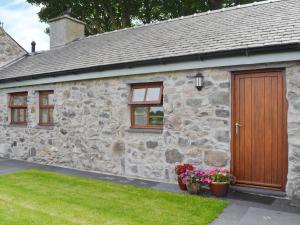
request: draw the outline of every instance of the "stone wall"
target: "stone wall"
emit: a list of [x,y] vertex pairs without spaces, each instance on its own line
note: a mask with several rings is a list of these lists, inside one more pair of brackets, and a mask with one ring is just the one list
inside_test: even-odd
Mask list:
[[[0,157],[6,157],[33,161],[41,163],[127,176],[172,182],[175,182],[174,167],[175,162],[188,162],[201,166],[225,166],[229,168],[230,158],[230,71],[238,69],[256,69],[274,66],[274,65],[253,66],[222,69],[209,69],[135,76],[62,83],[48,86],[44,85],[4,90],[0,90]],[[130,109],[128,105],[129,83],[133,81],[147,82],[152,80],[162,80],[164,87],[164,128],[162,133],[137,132],[130,130]],[[288,195],[300,198],[300,110],[300,62],[275,66],[286,67],[287,85],[287,97],[289,101],[288,124],[289,152],[289,164],[287,190]],[[29,123],[27,127],[13,126],[9,125],[8,93],[29,90],[28,106],[29,112]],[[54,90],[55,100],[55,126],[51,128],[45,128],[37,126],[38,110],[38,90]],[[194,86],[193,76],[200,71],[205,77],[205,88],[199,92]]]
[[1,27],[0,26],[0,67],[26,54],[25,50],[20,47]]
[[286,74],[287,86],[287,98],[289,103],[288,110],[288,138],[289,156],[288,177],[287,192],[290,197],[292,195],[293,203],[300,206],[300,62],[294,66],[289,67]]
[[[230,155],[229,148],[229,83],[230,73],[222,70],[207,70],[202,72],[205,76],[205,88],[199,92],[194,86],[194,76],[197,71],[191,71],[119,78],[63,83],[51,86],[37,86],[13,90],[3,90],[0,95],[0,123],[2,127],[0,133],[0,156],[20,159],[87,170],[159,180],[174,181],[174,162],[189,162],[204,166],[229,166]],[[164,95],[165,125],[162,133],[139,133],[130,131],[130,108],[128,104],[128,95],[131,87],[125,82],[136,79],[141,82],[150,79],[160,79],[164,81]],[[9,126],[8,93],[20,90],[29,90],[28,106],[29,122],[27,127]],[[55,126],[51,128],[44,128],[37,126],[38,121],[38,91],[42,89],[54,90],[55,100]]]

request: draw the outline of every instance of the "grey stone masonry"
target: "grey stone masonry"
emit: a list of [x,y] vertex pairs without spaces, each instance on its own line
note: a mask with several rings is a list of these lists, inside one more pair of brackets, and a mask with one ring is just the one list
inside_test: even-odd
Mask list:
[[[169,182],[175,182],[174,163],[179,162],[188,162],[201,167],[222,166],[230,168],[230,128],[231,104],[230,87],[231,71],[235,69],[255,69],[263,67],[258,65],[246,67],[180,71],[126,77],[121,77],[72,82],[59,83],[51,85],[40,85],[0,90],[0,157],[18,159],[59,166],[146,179]],[[149,81],[149,78],[163,81],[164,90],[163,100],[164,114],[164,126],[162,132],[148,132],[144,130],[140,132],[130,129],[130,107],[127,102],[131,87],[125,79],[144,81]],[[287,194],[295,199],[300,199],[300,69],[300,63],[287,63],[286,68],[287,98],[289,102],[288,119],[289,165],[288,173]],[[10,126],[9,93],[28,90],[28,126]],[[55,109],[54,114],[55,125],[51,127],[38,127],[38,94],[39,90],[54,90]],[[194,86],[194,75],[199,71],[204,75],[205,87],[199,92]],[[275,65],[266,65],[270,67]]]
[[289,154],[288,163],[289,161],[288,168],[288,182],[287,189],[288,195],[292,197],[294,204],[300,205],[300,63],[298,63],[297,66],[292,67],[287,69],[286,76],[287,89],[288,109],[288,142]]
[[[223,83],[229,83],[230,73],[224,70],[211,69],[203,71],[207,85],[200,93],[194,86],[194,76],[197,71],[172,72],[122,78],[102,79],[86,81],[61,83],[52,85],[26,87],[18,89],[0,90],[0,156],[86,170],[99,171],[106,173],[174,182],[175,180],[174,167],[175,162],[189,162],[201,166],[229,166],[230,153],[229,144],[229,86],[222,86]],[[161,133],[136,132],[130,129],[130,107],[128,103],[128,97],[130,90],[130,84],[126,84],[125,79],[147,80],[149,78],[162,80],[164,88],[164,129]],[[17,91],[28,91],[28,126],[9,126],[10,114],[8,106],[9,94]],[[46,128],[38,126],[38,90],[54,90],[55,106],[54,114],[55,126]]]
[[0,27],[0,67],[1,67],[18,58],[26,54],[26,51],[13,40],[3,29],[3,28]]

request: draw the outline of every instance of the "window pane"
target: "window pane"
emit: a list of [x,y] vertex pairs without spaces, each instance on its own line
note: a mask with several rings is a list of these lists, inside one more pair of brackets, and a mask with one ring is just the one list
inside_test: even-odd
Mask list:
[[46,95],[41,95],[41,104],[44,105],[48,105],[48,96]]
[[12,105],[18,106],[27,105],[27,96],[13,96],[12,99]]
[[164,117],[163,107],[161,106],[157,107],[150,107],[150,113],[149,111],[150,121],[150,125],[163,125],[163,115]]
[[18,109],[12,109],[12,122],[18,122]]
[[28,117],[27,109],[23,109],[24,111],[24,116],[25,114],[24,121],[26,123],[27,123]]
[[147,92],[146,101],[159,101],[160,99],[159,100],[160,94],[160,87],[156,87],[154,88],[148,88]]
[[54,122],[53,115],[53,108],[50,108],[49,111],[49,123],[53,123]]
[[139,107],[135,108],[134,114],[135,118],[135,125],[147,125],[147,108],[145,107]]
[[163,117],[164,116],[163,107],[161,106],[157,106],[153,107],[150,107],[150,116],[159,116]]
[[48,109],[41,109],[41,123],[46,124],[48,123]]
[[26,123],[27,121],[27,109],[12,109],[12,117],[11,122],[14,123]]
[[40,94],[41,98],[41,105],[53,105],[54,103],[53,98],[54,94],[52,93],[45,93],[41,92]]
[[163,117],[150,117],[150,125],[163,125]]
[[137,102],[144,101],[145,91],[144,87],[143,89],[133,89],[132,101],[135,102]]
[[50,105],[54,105],[54,94],[52,93],[50,94],[48,94],[48,104]]
[[19,109],[19,121],[17,122],[23,123],[27,121],[26,109]]

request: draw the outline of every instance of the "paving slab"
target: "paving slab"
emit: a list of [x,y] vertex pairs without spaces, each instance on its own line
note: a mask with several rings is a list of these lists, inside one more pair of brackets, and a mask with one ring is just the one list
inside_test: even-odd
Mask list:
[[248,212],[244,215],[239,224],[242,225],[295,225],[300,224],[300,214],[296,214],[278,211],[265,209],[257,208],[250,207],[247,211]]
[[230,203],[230,204],[223,212],[211,225],[300,225],[300,213],[290,213],[262,208],[250,207],[238,205],[234,203]]
[[219,217],[218,219],[214,221],[213,225],[218,225],[229,224],[229,222],[232,224],[238,224],[247,212],[249,208],[248,206],[243,206],[235,204],[230,204],[223,212]]

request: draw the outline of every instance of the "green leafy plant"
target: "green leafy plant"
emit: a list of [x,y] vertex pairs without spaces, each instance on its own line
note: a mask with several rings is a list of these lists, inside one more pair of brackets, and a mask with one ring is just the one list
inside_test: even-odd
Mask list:
[[211,182],[230,182],[231,178],[230,172],[225,168],[213,168],[209,170],[208,174],[211,179]]

